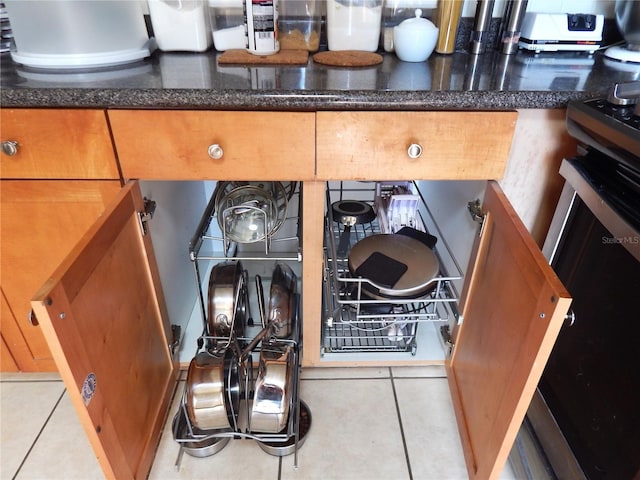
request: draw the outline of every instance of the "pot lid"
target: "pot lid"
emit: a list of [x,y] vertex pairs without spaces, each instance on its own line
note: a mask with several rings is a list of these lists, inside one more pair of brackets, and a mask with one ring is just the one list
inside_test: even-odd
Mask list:
[[367,288],[367,283],[363,283],[362,287],[371,293],[385,297],[406,298],[415,298],[424,295],[439,272],[439,262],[434,252],[422,242],[408,236],[396,234],[377,234],[365,238],[354,245],[350,252],[348,260],[350,269],[354,276],[366,279],[373,288]]
[[410,18],[403,21],[399,24],[396,28],[403,30],[417,30],[432,29],[436,28],[435,24],[429,20],[421,17],[422,13],[422,9],[416,9],[414,13],[415,13],[415,18]]

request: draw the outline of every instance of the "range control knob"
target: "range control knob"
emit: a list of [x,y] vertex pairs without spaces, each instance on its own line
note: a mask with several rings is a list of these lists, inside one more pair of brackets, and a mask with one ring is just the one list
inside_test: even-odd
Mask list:
[[623,106],[633,105],[637,104],[640,99],[640,81],[634,81],[636,82],[616,83],[610,90],[607,99],[608,102],[614,105]]

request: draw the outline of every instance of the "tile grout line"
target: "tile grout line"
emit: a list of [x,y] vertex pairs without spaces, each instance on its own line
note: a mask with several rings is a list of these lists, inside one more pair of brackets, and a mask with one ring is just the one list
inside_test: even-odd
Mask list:
[[66,387],[61,394],[44,422],[42,426],[24,457],[13,476],[11,480],[15,480],[20,472],[32,451],[38,441],[51,418],[61,401],[66,392]]
[[409,476],[409,480],[413,480],[411,465],[407,444],[404,431],[400,409],[398,399],[397,393],[394,380],[393,372],[391,367],[389,367],[389,376],[393,392],[396,409],[397,416],[404,450],[406,463],[408,471]]

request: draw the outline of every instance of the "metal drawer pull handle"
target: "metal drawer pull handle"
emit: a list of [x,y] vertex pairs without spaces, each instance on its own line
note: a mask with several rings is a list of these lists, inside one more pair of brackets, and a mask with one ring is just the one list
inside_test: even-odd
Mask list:
[[420,157],[422,153],[423,149],[421,145],[413,143],[408,148],[407,153],[410,159],[416,159]]
[[9,140],[5,141],[1,141],[1,148],[3,153],[8,156],[14,156],[18,153],[18,149],[19,145],[17,141]]
[[218,144],[213,144],[208,147],[208,154],[211,158],[216,160],[222,158],[224,153],[222,147]]

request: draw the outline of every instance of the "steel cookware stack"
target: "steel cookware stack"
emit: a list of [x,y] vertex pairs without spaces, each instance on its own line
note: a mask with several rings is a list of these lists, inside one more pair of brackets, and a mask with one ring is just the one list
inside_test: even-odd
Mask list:
[[[304,440],[311,419],[309,409],[299,398],[300,329],[298,311],[297,277],[288,264],[268,259],[226,257],[211,268],[206,292],[200,285],[203,322],[203,332],[197,342],[197,350],[189,365],[184,391],[173,424],[174,439],[180,444],[180,456],[184,452],[197,457],[209,456],[218,452],[233,438],[249,438],[257,440],[265,452],[280,456],[294,453]],[[225,253],[229,243],[243,244],[263,241],[267,244],[284,222],[289,201],[296,187],[295,182],[220,182],[202,218],[196,235],[189,246],[199,248],[214,217],[224,235]],[[255,326],[251,315],[249,274],[242,262],[269,261],[259,269],[271,268],[269,295],[265,302],[261,275],[254,275],[260,323]],[[199,269],[196,265],[196,278],[200,284]]]
[[[231,437],[249,437],[257,439],[264,451],[279,456],[293,453],[292,439],[304,440],[291,425],[292,413],[304,411],[304,416],[310,419],[308,408],[298,399],[297,368],[299,361],[299,346],[295,340],[299,335],[297,277],[288,265],[278,262],[273,269],[268,302],[265,308],[261,276],[256,275],[256,285],[261,323],[261,330],[251,338],[247,336],[249,290],[247,280],[248,276],[240,260],[231,260],[215,264],[210,275],[208,293],[208,309],[203,336],[198,339],[198,351],[190,363],[181,404],[174,420],[174,437],[188,454],[200,457],[215,454],[226,445]],[[253,353],[259,355],[256,378],[253,379]],[[240,413],[242,399],[247,413],[244,425]]]

